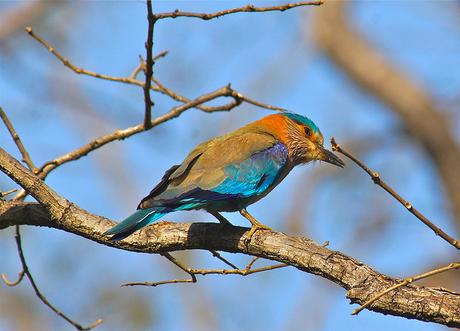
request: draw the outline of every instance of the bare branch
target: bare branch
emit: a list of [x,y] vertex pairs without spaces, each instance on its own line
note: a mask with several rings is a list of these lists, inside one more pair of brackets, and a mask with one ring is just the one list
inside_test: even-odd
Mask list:
[[16,286],[21,283],[21,282],[23,279],[25,274],[24,270],[23,270],[18,273],[18,279],[15,281],[11,281],[7,278],[6,274],[2,273],[1,276],[2,279],[6,285],[12,287]]
[[[290,265],[285,263],[275,264],[275,265],[252,269],[253,264],[260,258],[255,256],[248,265],[243,269],[239,269],[233,265],[233,269],[199,269],[191,268],[167,253],[161,254],[164,256],[174,264],[187,273],[192,277],[188,279],[175,279],[157,282],[132,282],[121,285],[124,286],[148,286],[155,287],[161,285],[167,284],[186,283],[197,283],[196,275],[207,275],[211,274],[226,275],[236,275],[247,276],[256,273],[273,270],[285,267]],[[232,265],[226,260],[224,260],[225,263]],[[219,254],[217,257],[221,258]]]
[[[339,252],[330,250],[306,238],[288,236],[282,233],[267,230],[257,232],[247,241],[245,235],[249,228],[223,226],[219,224],[207,223],[196,223],[190,224],[182,223],[158,222],[141,230],[121,241],[111,242],[102,234],[116,223],[112,221],[89,213],[61,197],[36,176],[26,169],[0,147],[0,170],[32,194],[40,204],[4,201],[0,201],[0,229],[10,226],[26,224],[57,228],[108,246],[131,251],[149,253],[163,253],[181,250],[199,249],[242,253],[288,264],[302,270],[328,279],[347,290],[347,297],[354,303],[364,304],[371,296],[401,282],[378,272],[368,266]],[[384,296],[368,309],[378,312],[438,323],[454,327],[460,327],[460,294],[439,288],[422,287],[411,284],[401,288],[390,297]]]
[[441,273],[451,270],[460,268],[460,261],[455,263],[451,263],[445,266],[432,270],[428,272],[407,278],[402,282],[393,286],[378,294],[353,311],[352,315],[356,315],[360,313],[364,309],[368,307],[383,296],[403,286],[405,286],[413,282]]
[[[251,104],[255,105],[261,108],[278,111],[287,111],[286,109],[270,105],[260,102],[254,100],[245,96],[241,93],[233,90],[232,95],[235,99],[233,101],[227,104],[220,106],[209,106],[203,105],[195,107],[205,112],[228,111],[235,107],[239,105],[244,101]],[[189,102],[190,99],[180,95],[168,88],[160,82],[156,78],[152,78],[153,82],[157,85],[158,91],[165,94],[169,96],[177,101],[184,102]]]
[[37,169],[31,159],[29,154],[25,148],[19,136],[15,130],[12,124],[2,107],[0,107],[0,117],[4,123],[8,130],[23,158],[23,162],[25,162],[29,168],[29,169],[35,173],[37,172]]
[[147,8],[148,30],[147,40],[145,44],[146,52],[145,82],[143,87],[144,93],[145,110],[144,125],[145,129],[149,129],[151,126],[151,110],[153,103],[150,95],[151,81],[153,74],[153,68],[154,62],[152,54],[153,44],[153,39],[154,27],[157,19],[155,15],[153,14],[151,0],[146,1]]
[[235,265],[226,259],[222,257],[219,253],[219,252],[212,250],[210,250],[210,251],[214,257],[215,257],[223,262],[227,265],[234,269],[238,269]]
[[64,57],[42,38],[34,33],[31,27],[26,27],[25,30],[28,34],[40,43],[51,53],[61,61],[65,66],[69,68],[73,71],[78,74],[82,74],[90,76],[101,79],[129,84],[137,85],[143,87],[144,83],[138,80],[127,77],[117,77],[101,74],[88,70],[78,67],[72,64],[68,59]]
[[381,187],[393,197],[401,204],[411,213],[421,221],[432,230],[433,230],[435,234],[439,236],[453,246],[458,249],[460,249],[460,242],[452,237],[450,236],[429,220],[413,206],[413,205],[403,198],[387,184],[381,179],[379,173],[376,172],[370,169],[358,159],[354,156],[348,152],[343,149],[339,144],[337,144],[334,138],[331,138],[331,143],[334,151],[336,151],[348,157],[367,173],[368,173],[371,178],[375,184]]
[[305,6],[317,6],[322,5],[325,1],[302,1],[304,2],[293,3],[289,3],[284,5],[263,7],[256,7],[252,5],[247,5],[242,7],[219,11],[214,13],[203,13],[187,12],[176,10],[174,12],[155,14],[158,20],[162,19],[184,17],[197,18],[205,20],[209,20],[223,16],[232,14],[237,13],[247,12],[251,13],[258,12],[279,11],[283,11],[298,7]]

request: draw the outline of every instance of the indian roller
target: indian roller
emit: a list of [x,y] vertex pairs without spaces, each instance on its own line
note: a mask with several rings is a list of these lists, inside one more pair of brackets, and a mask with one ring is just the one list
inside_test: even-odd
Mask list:
[[152,223],[168,213],[176,211],[204,209],[215,217],[223,224],[230,224],[219,212],[239,212],[253,224],[248,236],[260,229],[269,229],[247,212],[246,207],[263,198],[283,180],[295,166],[317,160],[324,161],[343,168],[344,162],[332,152],[323,147],[324,139],[320,130],[309,118],[295,113],[284,112],[267,116],[226,135],[214,138],[199,145],[189,154],[181,164],[172,166],[164,175],[162,179],[138,205],[137,211],[103,234],[112,235],[111,240],[121,240],[138,230]]

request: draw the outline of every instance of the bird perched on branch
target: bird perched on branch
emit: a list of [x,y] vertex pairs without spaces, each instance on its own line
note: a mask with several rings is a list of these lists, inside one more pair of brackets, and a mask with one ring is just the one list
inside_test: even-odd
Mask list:
[[214,138],[197,146],[185,159],[181,164],[172,166],[164,175],[162,179],[140,203],[137,211],[117,225],[107,231],[104,235],[112,235],[111,240],[120,240],[171,212],[185,210],[204,209],[224,224],[230,224],[219,212],[239,212],[251,222],[252,227],[248,235],[251,236],[257,229],[270,229],[259,222],[247,212],[246,207],[264,197],[285,178],[288,173],[297,165],[317,160],[324,161],[340,167],[344,166],[343,161],[330,151],[323,147],[324,138],[316,125],[308,117],[288,112],[270,115],[226,135]]

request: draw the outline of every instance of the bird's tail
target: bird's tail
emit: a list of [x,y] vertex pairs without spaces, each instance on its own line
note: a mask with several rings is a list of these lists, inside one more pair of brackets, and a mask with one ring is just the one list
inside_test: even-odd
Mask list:
[[110,239],[112,241],[116,241],[121,240],[132,234],[134,232],[140,229],[157,220],[166,214],[157,208],[148,208],[146,209],[140,209],[135,212],[121,222],[104,233],[103,235],[113,235]]

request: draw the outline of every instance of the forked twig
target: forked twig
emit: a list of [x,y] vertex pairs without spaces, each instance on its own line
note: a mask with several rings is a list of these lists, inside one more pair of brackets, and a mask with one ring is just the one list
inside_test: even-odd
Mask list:
[[437,274],[445,272],[451,270],[460,268],[460,261],[455,263],[451,263],[447,265],[437,269],[431,270],[431,271],[404,279],[402,282],[390,287],[387,289],[381,292],[366,302],[358,308],[353,311],[351,315],[356,315],[360,313],[364,309],[369,306],[376,301],[386,294],[391,292],[401,287],[422,279],[430,277]]
[[367,173],[368,173],[371,178],[375,184],[381,187],[392,196],[410,212],[432,230],[433,230],[435,234],[442,238],[457,249],[460,249],[460,242],[449,235],[429,220],[413,206],[413,205],[403,198],[396,192],[386,183],[381,179],[379,173],[374,171],[369,168],[357,158],[348,152],[341,148],[341,146],[336,142],[334,138],[331,138],[331,142],[333,150],[338,152],[344,155],[353,161]]
[[[166,258],[178,267],[185,272],[191,276],[187,279],[173,279],[164,281],[156,282],[134,282],[122,284],[121,286],[148,286],[155,287],[161,285],[167,284],[184,283],[196,283],[197,281],[196,275],[205,275],[214,274],[227,275],[234,274],[243,276],[247,276],[252,274],[276,269],[285,267],[290,265],[284,263],[276,264],[275,265],[252,269],[253,264],[260,258],[254,257],[247,266],[243,269],[239,269],[235,267],[231,263],[224,259],[223,262],[229,265],[234,269],[199,269],[191,268],[175,258],[169,253],[160,254]],[[217,257],[222,260],[221,256],[219,254]]]

